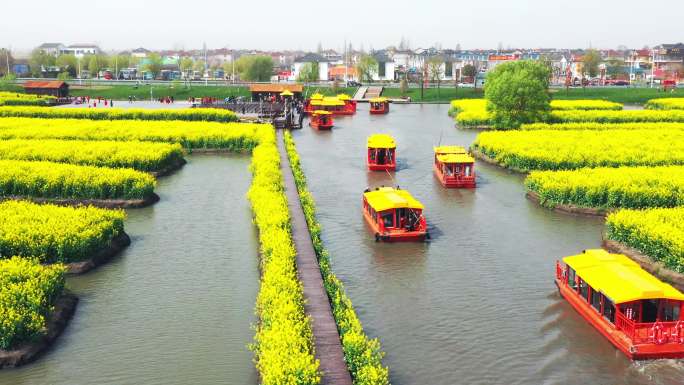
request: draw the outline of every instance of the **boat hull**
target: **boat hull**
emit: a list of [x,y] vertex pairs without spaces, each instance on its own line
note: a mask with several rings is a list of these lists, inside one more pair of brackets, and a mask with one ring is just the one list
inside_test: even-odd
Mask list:
[[472,177],[462,178],[459,179],[446,177],[440,170],[436,165],[433,165],[433,170],[436,177],[444,187],[449,188],[476,188],[476,180],[474,174]]
[[395,242],[423,242],[428,236],[427,230],[407,231],[380,231],[376,223],[374,223],[369,215],[364,210],[364,219],[375,235],[376,241]]
[[333,124],[325,125],[319,124],[312,122],[310,122],[310,126],[315,129],[320,130],[331,130],[333,126]]
[[373,171],[395,171],[396,169],[396,164],[387,164],[383,165],[373,164],[367,164],[368,170]]
[[628,336],[605,319],[589,305],[589,303],[583,300],[568,286],[555,279],[554,281],[562,297],[566,299],[570,304],[582,317],[631,360],[663,359],[667,358],[672,359],[684,358],[684,344],[675,343],[655,344],[633,344]]
[[373,115],[379,115],[386,114],[390,111],[388,110],[385,109],[381,110],[370,110],[370,114]]

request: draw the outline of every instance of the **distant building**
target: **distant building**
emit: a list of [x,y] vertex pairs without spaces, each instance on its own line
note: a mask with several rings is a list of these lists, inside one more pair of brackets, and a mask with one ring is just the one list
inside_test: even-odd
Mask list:
[[318,63],[319,74],[318,81],[327,81],[329,73],[330,61],[324,57],[315,53],[308,53],[305,55],[294,59],[293,70],[290,80],[295,80],[298,78],[303,65],[314,63]]
[[144,48],[140,47],[131,51],[131,56],[137,58],[146,58],[150,53],[150,51]]
[[62,53],[67,54],[71,54],[77,57],[77,58],[81,58],[86,55],[96,55],[101,53],[100,49],[97,45],[89,44],[75,44],[67,47],[62,50]]
[[385,50],[373,52],[373,58],[377,61],[378,65],[377,69],[372,76],[374,81],[395,81],[395,62],[388,54]]
[[40,51],[44,53],[49,55],[56,56],[62,53],[65,48],[65,46],[61,43],[44,43],[39,46],[36,48]]

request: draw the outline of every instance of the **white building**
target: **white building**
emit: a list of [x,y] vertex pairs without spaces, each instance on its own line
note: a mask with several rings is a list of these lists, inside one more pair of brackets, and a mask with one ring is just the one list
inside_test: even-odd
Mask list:
[[331,64],[327,59],[320,55],[313,53],[309,53],[301,57],[295,58],[293,66],[292,76],[288,79],[294,81],[298,79],[300,73],[303,66],[307,64],[318,63],[319,74],[318,81],[327,81],[328,77],[329,69]]
[[396,66],[394,60],[384,51],[378,51],[373,54],[374,59],[377,61],[378,65],[377,69],[373,74],[373,81],[395,81],[395,70]]
[[38,48],[38,50],[44,53],[49,55],[56,56],[62,53],[65,48],[65,46],[61,43],[42,43]]
[[72,54],[78,58],[81,58],[86,55],[95,55],[101,52],[100,48],[96,45],[92,44],[75,44],[67,47],[62,50],[62,53],[67,54]]
[[137,58],[146,58],[150,52],[150,51],[144,48],[140,47],[135,49],[131,52],[131,56]]

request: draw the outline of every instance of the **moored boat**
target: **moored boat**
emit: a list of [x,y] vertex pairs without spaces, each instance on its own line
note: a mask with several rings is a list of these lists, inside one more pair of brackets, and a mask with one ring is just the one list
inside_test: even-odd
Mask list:
[[327,111],[319,110],[314,110],[311,114],[309,123],[311,127],[320,130],[328,130],[332,128],[334,124],[333,118],[331,113]]
[[354,112],[348,112],[345,107],[346,105],[344,101],[340,100],[335,97],[324,97],[319,100],[312,100],[310,104],[316,110],[322,110],[327,111],[335,115],[350,115]]
[[350,96],[346,94],[339,94],[335,97],[345,103],[344,111],[346,115],[351,115],[356,113],[357,107],[357,103],[354,99],[353,101]]
[[363,214],[366,221],[373,231],[376,241],[421,241],[429,237],[426,221],[422,213],[424,206],[407,191],[397,188],[381,187],[374,190],[366,190],[363,195]]
[[389,100],[384,97],[378,97],[369,100],[370,106],[370,114],[387,114],[389,111]]
[[312,102],[317,101],[322,101],[324,97],[322,94],[318,93],[313,93],[309,98],[305,100],[303,108],[304,113],[306,114],[310,114],[317,109],[313,104],[312,106]]
[[439,146],[434,148],[434,159],[433,170],[436,176],[443,185],[448,188],[476,188],[476,177],[474,167],[475,159],[470,155],[466,151],[463,147],[457,146]]
[[669,358],[684,358],[684,295],[668,284],[662,282],[644,270],[635,262],[622,254],[612,254],[600,249],[584,251],[582,254],[565,257],[562,262],[557,261],[555,282],[561,294],[575,309],[581,316],[629,358],[635,360]]
[[394,171],[396,168],[396,145],[393,137],[386,134],[375,134],[368,137],[367,144],[367,166],[370,171]]

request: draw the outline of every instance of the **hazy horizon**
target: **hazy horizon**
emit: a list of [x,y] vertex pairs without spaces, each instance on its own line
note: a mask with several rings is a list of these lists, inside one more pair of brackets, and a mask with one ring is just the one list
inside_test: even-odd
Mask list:
[[[588,48],[611,49],[622,45],[632,48],[684,41],[679,18],[684,11],[684,2],[671,0],[662,1],[656,10],[645,8],[642,2],[633,0],[600,2],[583,0],[560,4],[549,4],[542,0],[530,0],[515,2],[500,0],[459,4],[428,0],[416,3],[406,1],[384,2],[365,2],[350,0],[342,7],[311,1],[305,1],[288,6],[272,0],[263,0],[254,5],[235,5],[215,0],[204,1],[201,6],[188,7],[187,2],[175,0],[141,2],[130,8],[93,2],[80,3],[78,7],[55,7],[45,0],[37,0],[31,3],[33,9],[40,9],[41,13],[27,14],[23,3],[11,2],[3,5],[5,17],[0,27],[0,47],[11,47],[14,52],[25,52],[45,42],[58,42],[66,44],[96,43],[105,51],[133,49],[139,47],[151,49],[198,49],[206,42],[208,48],[314,51],[320,42],[324,48],[341,50],[345,41],[353,43],[354,48],[376,49],[399,44],[403,35],[413,48],[434,46],[437,42],[442,48],[454,48],[459,44],[464,49],[508,47],[517,48]],[[654,16],[644,18],[650,12]]]

